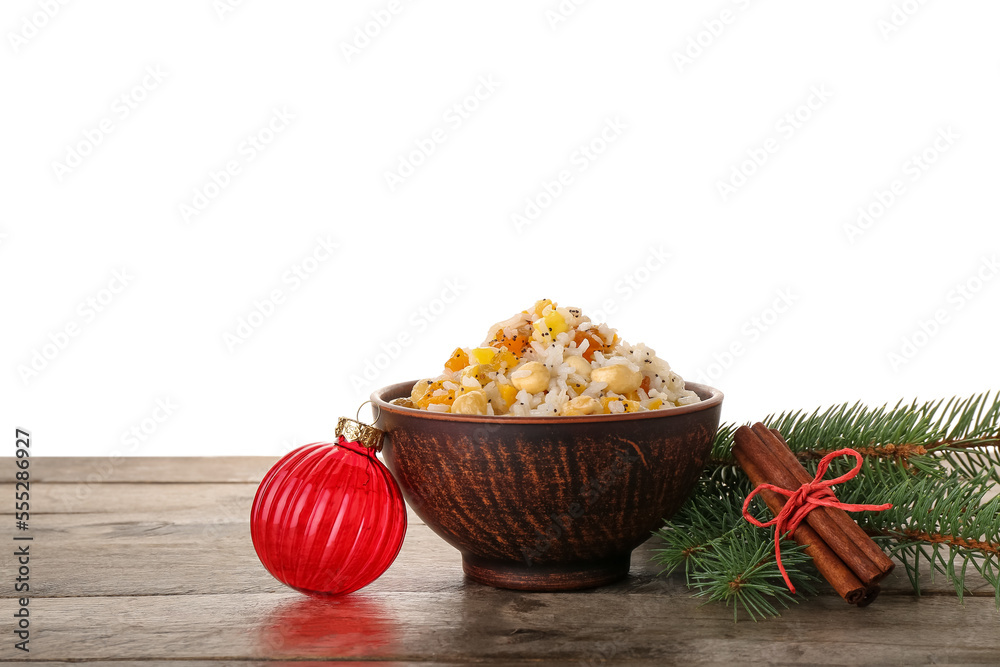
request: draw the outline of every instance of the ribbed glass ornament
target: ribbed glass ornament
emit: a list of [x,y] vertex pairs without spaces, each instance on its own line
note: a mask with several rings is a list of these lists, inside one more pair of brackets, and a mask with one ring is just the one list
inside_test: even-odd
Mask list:
[[360,589],[378,578],[391,564],[399,552],[407,525],[405,507],[398,485],[372,450],[338,436],[337,443],[313,443],[292,451],[274,465],[260,484],[251,509],[251,535],[254,547],[265,568],[281,582],[304,593],[317,596],[341,595]]

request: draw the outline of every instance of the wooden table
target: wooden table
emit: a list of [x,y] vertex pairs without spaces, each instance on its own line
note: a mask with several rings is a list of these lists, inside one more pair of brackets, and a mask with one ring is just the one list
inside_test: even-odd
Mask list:
[[[793,607],[777,620],[734,623],[730,608],[693,599],[679,577],[657,578],[650,542],[635,550],[630,577],[617,585],[576,593],[525,593],[494,589],[464,579],[459,554],[412,516],[405,543],[395,564],[377,582],[350,596],[329,601],[314,600],[284,587],[267,573],[257,559],[249,537],[248,512],[258,482],[274,460],[265,458],[136,458],[113,461],[99,458],[32,459],[30,654],[14,650],[15,568],[11,547],[1,559],[4,605],[0,630],[2,661],[83,662],[220,665],[314,660],[454,664],[595,664],[618,662],[641,664],[897,664],[954,663],[1000,664],[1000,614],[994,608],[991,589],[979,585],[961,606],[943,581],[921,599],[913,596],[902,572],[884,584],[882,596],[868,609],[850,607],[831,592]],[[4,484],[5,514],[13,514],[13,484]],[[8,516],[8,545],[14,532],[14,516]],[[3,469],[15,470],[11,458]]]

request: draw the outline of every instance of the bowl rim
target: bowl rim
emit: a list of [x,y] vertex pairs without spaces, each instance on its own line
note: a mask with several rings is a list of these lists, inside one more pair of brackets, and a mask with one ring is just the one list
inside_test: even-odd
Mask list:
[[[695,391],[703,399],[698,403],[668,409],[639,412],[574,416],[555,415],[550,416],[470,415],[436,412],[390,404],[389,400],[408,395],[410,390],[418,380],[385,386],[373,392],[370,397],[374,409],[403,416],[442,421],[499,424],[560,424],[628,421],[646,419],[658,419],[687,414],[710,409],[721,404],[724,397],[723,392],[711,386],[692,382],[685,382],[685,388]],[[376,414],[374,419],[378,420],[380,414]]]

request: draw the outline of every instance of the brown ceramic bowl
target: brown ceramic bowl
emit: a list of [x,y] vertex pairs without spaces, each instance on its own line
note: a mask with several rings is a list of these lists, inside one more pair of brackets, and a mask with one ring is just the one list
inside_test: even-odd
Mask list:
[[685,385],[704,399],[700,403],[663,411],[572,417],[492,417],[429,412],[390,404],[393,398],[408,397],[414,382],[391,385],[372,394],[377,427],[386,433],[382,454],[411,508],[435,532],[462,553],[464,573],[476,581],[499,587],[527,590],[566,590],[604,585],[628,575],[631,552],[682,505],[703,470],[719,423],[723,393],[710,387],[692,383]]

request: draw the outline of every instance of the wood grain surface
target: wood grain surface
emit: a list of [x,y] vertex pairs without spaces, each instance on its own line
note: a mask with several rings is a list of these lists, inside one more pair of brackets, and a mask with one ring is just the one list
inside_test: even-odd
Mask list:
[[[830,591],[794,606],[777,620],[733,623],[731,609],[692,598],[681,577],[659,577],[650,559],[657,542],[651,540],[633,552],[631,576],[616,585],[575,593],[525,593],[495,589],[465,579],[459,554],[413,517],[400,556],[384,576],[360,592],[337,600],[317,601],[291,591],[273,579],[258,562],[249,539],[248,511],[258,481],[274,460],[238,457],[193,459],[122,459],[98,479],[106,459],[33,459],[31,653],[13,649],[14,563],[10,555],[0,558],[0,618],[0,661],[55,665],[69,662],[216,665],[323,661],[399,664],[774,664],[1000,664],[1000,614],[995,609],[991,590],[978,579],[961,605],[948,585],[938,580],[920,599],[912,595],[901,566],[883,584],[883,595],[867,609],[852,608]],[[12,501],[0,508],[13,534]],[[13,484],[6,483],[0,497],[13,498]],[[14,470],[7,458],[3,470]]]

